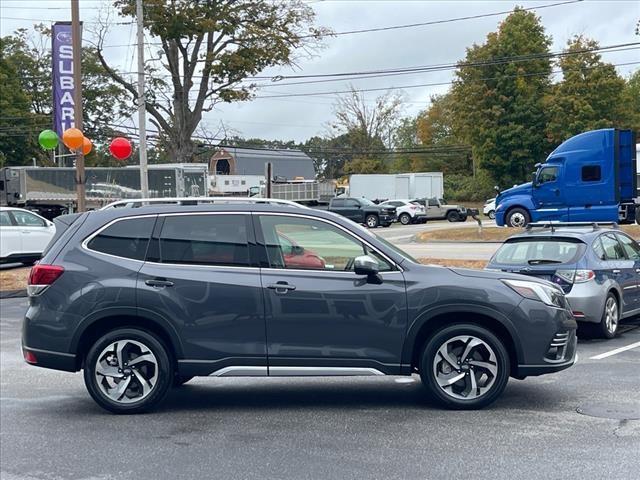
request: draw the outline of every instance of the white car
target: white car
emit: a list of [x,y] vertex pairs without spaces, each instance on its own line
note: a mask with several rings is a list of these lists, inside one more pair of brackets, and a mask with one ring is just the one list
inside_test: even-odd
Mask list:
[[32,264],[39,259],[55,233],[55,227],[53,223],[37,214],[27,210],[15,208],[0,207],[0,263],[17,263]]
[[495,198],[491,198],[486,201],[484,206],[483,209],[483,214],[487,216],[491,219],[495,219],[495,213],[496,207],[495,202]]
[[389,200],[380,204],[382,206],[391,206],[396,207],[396,213],[398,221],[403,225],[407,225],[411,223],[425,223],[427,219],[425,207],[416,202],[412,202],[407,199],[396,199],[394,200]]

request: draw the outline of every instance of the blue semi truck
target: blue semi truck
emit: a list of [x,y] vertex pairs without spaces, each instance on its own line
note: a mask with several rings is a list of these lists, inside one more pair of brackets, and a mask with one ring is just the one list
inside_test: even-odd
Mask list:
[[640,208],[636,217],[637,180],[636,171],[636,135],[633,131],[610,128],[585,132],[566,140],[549,155],[544,163],[537,165],[532,181],[500,192],[496,198],[495,222],[500,226],[523,227],[532,222],[556,221],[567,222],[606,222],[629,223],[640,219]]

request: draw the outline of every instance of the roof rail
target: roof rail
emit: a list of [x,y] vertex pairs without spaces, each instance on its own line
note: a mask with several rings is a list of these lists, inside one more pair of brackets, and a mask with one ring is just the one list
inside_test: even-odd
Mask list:
[[182,205],[189,206],[201,204],[239,204],[243,203],[258,204],[267,204],[289,206],[300,208],[310,208],[301,204],[288,200],[268,198],[242,197],[166,197],[162,198],[154,198],[128,199],[116,201],[108,204],[100,209],[105,210],[116,208],[138,208],[151,205],[160,205],[164,204],[173,205]]
[[618,223],[614,222],[559,222],[551,221],[549,222],[536,222],[527,224],[526,229],[527,231],[536,228],[547,229],[551,229],[552,233],[554,232],[556,227],[592,227],[594,231],[598,230],[602,227],[608,226],[614,229],[618,229]]

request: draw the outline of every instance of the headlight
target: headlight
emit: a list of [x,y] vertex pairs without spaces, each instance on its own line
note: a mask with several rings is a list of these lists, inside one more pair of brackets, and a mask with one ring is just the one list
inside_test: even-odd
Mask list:
[[502,279],[503,282],[523,297],[542,302],[550,306],[561,308],[565,308],[565,303],[564,294],[560,288],[531,281],[522,280]]

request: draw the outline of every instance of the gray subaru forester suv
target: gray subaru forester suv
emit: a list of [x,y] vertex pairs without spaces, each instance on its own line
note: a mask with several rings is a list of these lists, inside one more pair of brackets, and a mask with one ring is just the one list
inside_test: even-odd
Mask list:
[[56,236],[29,277],[30,304],[24,320],[22,346],[25,360],[32,365],[73,372],[83,370],[86,387],[97,404],[112,412],[130,413],[148,410],[161,402],[171,386],[178,386],[195,376],[282,376],[409,375],[419,373],[429,395],[443,406],[462,409],[479,408],[492,402],[502,393],[510,376],[519,379],[563,370],[574,364],[576,351],[576,324],[561,289],[545,281],[509,273],[455,269],[423,265],[359,225],[332,213],[269,201],[217,202],[193,200],[161,205],[139,203],[137,208],[116,208],[58,217]]

